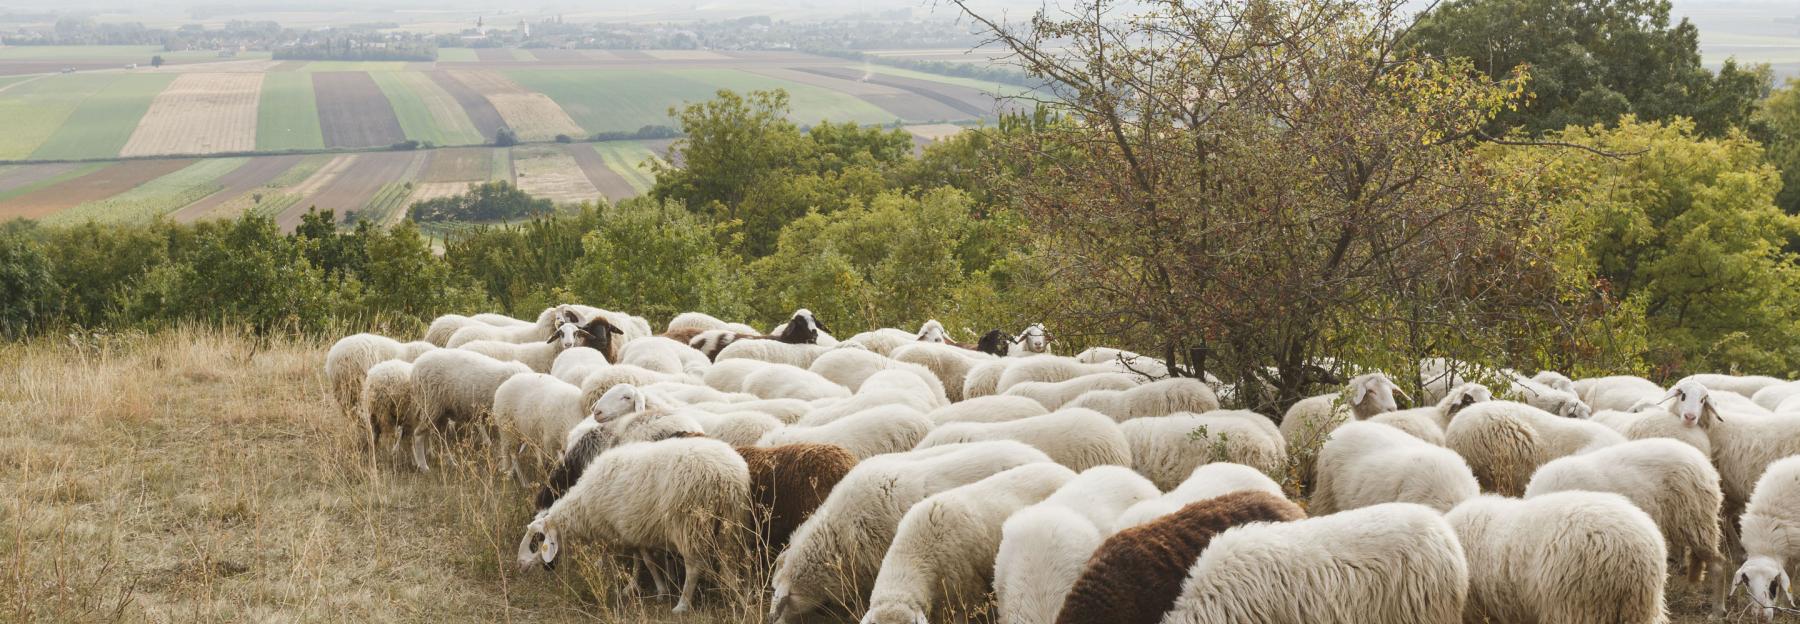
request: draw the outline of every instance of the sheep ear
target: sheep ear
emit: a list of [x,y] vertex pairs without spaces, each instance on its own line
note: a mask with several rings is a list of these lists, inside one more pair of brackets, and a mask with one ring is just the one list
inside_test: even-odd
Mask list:
[[644,412],[647,408],[647,398],[641,391],[635,394],[634,403],[634,412]]
[[1671,387],[1661,399],[1657,403],[1662,403],[1670,400],[1676,398],[1679,389],[1677,388]]
[[1364,403],[1374,391],[1374,385],[1370,380],[1360,384],[1352,391],[1352,405],[1360,405]]
[[545,342],[546,344],[553,343],[557,342],[560,332],[554,332]]
[[547,565],[553,564],[559,552],[559,547],[558,532],[555,527],[546,522],[544,528],[542,545],[539,550],[539,555],[543,562]]

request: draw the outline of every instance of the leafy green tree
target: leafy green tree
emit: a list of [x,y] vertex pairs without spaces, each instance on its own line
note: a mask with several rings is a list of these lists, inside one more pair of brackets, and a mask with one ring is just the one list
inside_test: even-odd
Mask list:
[[331,210],[320,211],[314,208],[308,210],[291,236],[296,241],[305,257],[328,278],[341,279],[345,277],[362,275],[369,260],[368,251],[368,240],[375,230],[374,225],[366,221],[359,221],[357,227],[350,233],[340,232],[335,220],[335,212]]
[[111,323],[152,270],[169,262],[172,251],[188,248],[193,237],[191,228],[166,224],[124,227],[86,223],[63,227],[46,227],[39,230],[55,281],[62,290],[62,313],[66,322],[85,326],[96,327]]
[[1762,88],[1762,76],[1728,61],[1716,76],[1701,65],[1696,28],[1685,19],[1672,24],[1669,0],[1448,0],[1422,16],[1406,40],[1431,56],[1471,58],[1476,68],[1498,79],[1525,65],[1529,68],[1531,99],[1500,113],[1493,123],[1494,132],[1519,126],[1534,134],[1574,125],[1610,124],[1627,113],[1645,120],[1664,120],[1683,115],[1695,119],[1700,134],[1720,137],[1730,128],[1743,126]]
[[471,185],[466,193],[413,203],[407,214],[411,219],[421,222],[459,221],[488,223],[532,218],[552,214],[556,208],[550,199],[536,198],[507,181],[503,180]]
[[41,323],[55,317],[58,310],[59,290],[54,280],[49,261],[38,244],[21,233],[0,233],[0,336],[16,337],[37,329]]
[[173,261],[158,265],[146,275],[143,287],[136,289],[125,313],[136,324],[154,324],[186,319],[219,324],[244,324],[259,333],[282,331],[320,331],[329,319],[330,296],[318,270],[305,260],[297,243],[281,234],[271,219],[247,214],[235,221],[198,223],[192,247],[172,257]]
[[455,278],[448,263],[434,254],[430,245],[413,222],[407,221],[386,230],[374,230],[361,240],[366,241],[366,264],[361,280],[365,296],[360,302],[363,312],[370,317],[413,321],[423,325],[442,313],[481,308],[482,298],[476,290],[465,286]]
[[1789,215],[1800,215],[1800,79],[1789,79],[1784,87],[1773,92],[1768,98],[1761,102],[1755,116],[1758,125],[1765,135],[1763,141],[1767,150],[1767,159],[1781,172],[1782,188],[1775,201]]
[[447,242],[444,255],[460,281],[477,287],[504,312],[532,319],[542,308],[566,301],[555,293],[557,289],[566,285],[570,273],[583,255],[582,239],[600,226],[601,210],[590,205],[569,214],[535,218],[525,223],[475,229]]
[[670,152],[679,155],[680,167],[664,163],[652,164],[657,180],[649,195],[663,201],[678,201],[692,210],[723,220],[740,219],[739,210],[751,188],[767,176],[790,167],[801,158],[808,145],[798,127],[786,119],[789,97],[783,90],[750,92],[746,97],[729,90],[720,90],[713,99],[669,111],[686,137],[676,141]]
[[666,319],[684,311],[702,311],[726,318],[744,318],[749,313],[743,302],[743,286],[735,257],[719,251],[713,225],[677,205],[646,198],[629,200],[603,211],[598,228],[585,236],[582,243],[585,252],[572,271],[568,292],[577,299],[604,308],[629,311],[653,319]]

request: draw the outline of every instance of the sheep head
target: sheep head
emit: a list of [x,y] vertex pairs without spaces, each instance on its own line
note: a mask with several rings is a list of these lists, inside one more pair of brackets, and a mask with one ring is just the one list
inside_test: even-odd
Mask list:
[[606,422],[646,410],[648,406],[648,398],[645,392],[631,384],[618,384],[608,389],[592,406],[591,412],[596,422]]
[[929,624],[929,620],[921,608],[912,605],[894,604],[885,604],[871,608],[860,621],[861,624]]
[[519,547],[518,560],[521,570],[527,571],[538,568],[553,569],[557,555],[560,549],[558,532],[547,517],[539,517],[529,524]]
[[796,311],[790,319],[777,334],[776,338],[782,342],[792,344],[816,344],[819,333],[829,331],[816,317],[810,310],[802,308]]
[[1476,383],[1465,383],[1454,388],[1439,402],[1438,407],[1443,414],[1445,422],[1463,409],[1478,403],[1492,400],[1492,392],[1486,386]]
[[1671,411],[1681,418],[1684,426],[1705,428],[1722,419],[1716,409],[1706,387],[1694,380],[1682,380],[1669,390],[1660,402],[1666,402],[1672,399],[1676,402],[1671,407]]
[[1395,411],[1398,407],[1394,395],[1400,388],[1383,373],[1375,372],[1353,377],[1349,383],[1350,403],[1358,419],[1365,419],[1381,413]]
[[1022,345],[1026,351],[1034,353],[1048,353],[1048,344],[1053,338],[1041,323],[1033,323],[1011,341]]
[[1772,621],[1777,610],[1779,599],[1785,595],[1789,604],[1793,604],[1790,579],[1782,564],[1767,556],[1758,556],[1749,558],[1738,570],[1733,582],[1733,594],[1741,587],[1745,588],[1754,605],[1760,611],[1763,621]]
[[917,340],[921,342],[929,342],[941,344],[948,342],[949,338],[946,330],[940,322],[935,319],[931,319],[924,323],[917,334]]
[[977,345],[976,350],[980,352],[996,356],[1002,356],[1006,355],[1006,350],[1004,344],[1009,338],[999,329],[992,329],[981,337]]

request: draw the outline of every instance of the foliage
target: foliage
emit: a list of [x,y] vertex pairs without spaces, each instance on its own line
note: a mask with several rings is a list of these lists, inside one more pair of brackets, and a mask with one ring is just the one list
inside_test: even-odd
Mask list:
[[1493,123],[1497,134],[1518,126],[1535,135],[1569,126],[1613,122],[1626,113],[1647,120],[1667,120],[1681,115],[1695,119],[1703,136],[1723,136],[1730,128],[1743,126],[1767,78],[1763,73],[1728,60],[1716,75],[1701,66],[1697,29],[1685,19],[1672,25],[1669,0],[1448,0],[1422,16],[1407,40],[1421,51],[1435,56],[1468,58],[1485,74],[1500,78],[1528,65],[1534,97],[1500,113]]
[[574,214],[536,218],[520,224],[476,229],[448,242],[445,247],[444,257],[460,281],[480,290],[504,312],[524,317],[533,317],[543,308],[555,304],[556,293],[584,253],[582,243],[585,236],[599,227],[600,211],[585,205]]
[[507,147],[516,145],[520,142],[517,133],[509,127],[502,127],[496,130],[496,135],[492,144],[496,147]]
[[22,234],[0,232],[0,336],[15,337],[31,332],[42,319],[52,317],[55,313],[57,285],[51,273],[49,261],[36,243]]
[[1767,149],[1767,160],[1781,172],[1782,187],[1776,201],[1785,213],[1792,215],[1800,215],[1800,79],[1790,79],[1783,88],[1774,91],[1768,98],[1761,102],[1755,116],[1756,124],[1765,136],[1761,138]]
[[448,197],[436,198],[414,203],[408,210],[408,217],[421,222],[455,221],[491,222],[517,220],[547,215],[555,210],[552,200],[533,197],[504,180],[472,185],[468,192]]
[[320,330],[328,317],[330,300],[319,270],[304,261],[298,245],[281,234],[272,220],[249,215],[235,221],[202,223],[195,226],[193,241],[167,262],[151,269],[125,305],[124,316],[135,324],[155,324],[159,321],[182,318],[214,324],[243,323],[256,332]]
[[571,270],[569,293],[576,299],[608,309],[625,310],[650,318],[665,319],[685,311],[702,311],[726,318],[744,318],[749,315],[735,257],[718,249],[714,225],[676,205],[648,199],[635,199],[601,211],[598,228],[584,235],[581,244],[585,254]]

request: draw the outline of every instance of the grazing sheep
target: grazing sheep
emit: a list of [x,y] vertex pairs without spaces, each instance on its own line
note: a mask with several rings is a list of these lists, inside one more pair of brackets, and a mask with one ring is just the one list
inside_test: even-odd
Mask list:
[[904,451],[914,448],[931,428],[931,423],[921,412],[905,406],[885,406],[867,410],[818,426],[791,425],[768,433],[757,442],[757,446],[771,446],[799,443],[833,444],[844,448],[861,460],[877,455]]
[[845,615],[860,612],[884,556],[892,542],[903,516],[913,505],[933,494],[976,481],[1023,464],[1050,461],[1042,452],[1015,441],[999,441],[947,446],[882,456],[863,461],[846,474],[812,516],[793,533],[788,549],[778,556],[771,580],[772,596],[769,620],[776,623],[795,622],[823,610]]
[[479,313],[469,317],[473,320],[500,327],[512,327],[529,325],[533,324],[533,322],[498,313]]
[[791,535],[823,502],[836,485],[857,463],[856,458],[842,448],[820,444],[794,444],[767,448],[742,446],[735,448],[747,464],[751,484],[752,518],[756,528],[758,549],[769,554],[779,553],[787,544]]
[[881,406],[897,405],[909,407],[923,413],[931,411],[939,404],[933,400],[932,389],[910,372],[901,370],[887,370],[872,376],[849,398],[834,401],[808,411],[796,424],[811,426],[827,424],[845,416]]
[[897,329],[889,328],[883,328],[857,334],[845,340],[840,343],[856,344],[865,348],[868,352],[887,357],[896,349],[919,341],[918,335]]
[[1448,358],[1425,358],[1420,360],[1420,373],[1422,400],[1433,403],[1440,401],[1454,388],[1466,383],[1497,379],[1505,380],[1512,377],[1464,361]]
[[499,386],[494,395],[493,414],[499,433],[499,450],[509,469],[522,487],[529,485],[520,460],[521,454],[530,454],[532,467],[538,467],[553,462],[559,456],[569,432],[587,415],[580,388],[543,373],[514,375]]
[[1753,602],[1765,621],[1773,620],[1780,596],[1785,594],[1791,607],[1794,603],[1790,579],[1800,558],[1800,455],[1774,462],[1758,481],[1741,521],[1741,541],[1746,559],[1734,576],[1733,586],[1746,586]]
[[1528,404],[1550,413],[1566,418],[1586,419],[1591,415],[1591,409],[1575,393],[1561,390],[1521,377],[1516,377],[1512,380],[1508,398]]
[[1101,465],[1131,465],[1131,449],[1116,423],[1104,415],[1085,409],[1068,409],[1030,418],[990,423],[957,423],[947,424],[930,431],[918,444],[917,449],[961,443],[994,440],[1016,440],[1042,450],[1054,461],[1077,471]]
[[1568,377],[1556,371],[1544,370],[1529,378],[1532,382],[1571,394],[1576,394],[1574,382]]
[[861,621],[865,624],[914,624],[921,621],[963,621],[986,611],[996,555],[1001,543],[1003,523],[1016,511],[1043,500],[1076,476],[1074,472],[1058,464],[1036,463],[1008,469],[981,480],[932,495],[907,510],[897,527],[894,539],[881,564],[870,598],[870,608]]
[[1617,493],[1627,498],[1656,522],[1672,556],[1684,566],[1689,581],[1698,582],[1700,573],[1718,558],[1721,538],[1719,520],[1723,502],[1718,473],[1707,456],[1690,446],[1671,439],[1647,439],[1624,443],[1550,461],[1535,472],[1525,492],[1526,499],[1556,492],[1580,490]]
[[928,415],[936,427],[958,422],[1002,422],[1044,415],[1051,412],[1036,401],[1025,397],[997,395],[974,398],[959,402],[931,411]]
[[747,411],[716,413],[702,409],[685,409],[680,412],[694,419],[702,428],[707,436],[724,441],[735,446],[743,447],[753,445],[764,436],[785,426],[780,420],[761,412]]
[[1162,621],[1167,624],[1232,624],[1252,619],[1263,624],[1357,624],[1371,622],[1450,624],[1461,622],[1471,566],[1465,559],[1462,546],[1442,515],[1426,507],[1403,503],[1389,503],[1321,517],[1278,523],[1253,523],[1229,529],[1215,536],[1189,571],[1176,604]]
[[522,363],[501,361],[476,352],[459,349],[439,349],[421,355],[414,363],[413,376],[420,416],[417,429],[412,437],[414,463],[422,470],[428,470],[425,454],[430,436],[421,434],[445,432],[451,423],[477,429],[484,438],[489,438],[488,430],[495,392],[501,384],[514,375],[532,373],[531,369]]
[[921,396],[929,400],[931,404],[926,410],[941,406],[948,402],[942,383],[930,370],[920,365],[900,362],[863,349],[849,348],[837,348],[822,355],[807,369],[853,392],[859,392],[867,380],[887,371],[903,371],[917,378],[919,384],[906,384],[907,389],[917,389]]
[[1788,383],[1787,380],[1769,376],[1749,375],[1742,376],[1736,375],[1702,373],[1686,377],[1681,381],[1692,380],[1702,385],[1714,392],[1730,392],[1746,397],[1751,397],[1764,388]]
[[442,315],[433,320],[422,340],[440,348],[447,347],[450,339],[458,329],[471,325],[488,325],[504,327],[514,327],[531,323],[503,315],[483,313],[472,317],[453,314]]
[[1629,411],[1641,400],[1655,401],[1663,396],[1665,391],[1661,386],[1640,377],[1630,376],[1611,376],[1607,377],[1582,379],[1574,382],[1577,393],[1593,410]]
[[705,437],[702,427],[691,417],[654,404],[654,399],[631,385],[621,385],[610,390],[592,405],[589,417],[578,422],[569,432],[564,441],[560,458],[545,480],[534,500],[537,511],[542,513],[575,484],[595,457],[612,448],[625,444],[686,437]]
[[851,390],[835,383],[820,375],[804,369],[782,364],[776,364],[756,370],[745,377],[743,391],[765,399],[792,398],[810,401],[827,398],[846,398],[852,395]]
[[683,343],[664,337],[652,336],[631,341],[619,348],[617,363],[634,365],[664,374],[702,376],[711,363],[705,354]]
[[1003,393],[1020,383],[1035,382],[1052,383],[1066,381],[1088,375],[1118,373],[1113,367],[1095,364],[1084,364],[1072,358],[1056,356],[1035,356],[1028,358],[1015,360],[1009,363],[996,382],[994,393]]
[[1047,332],[1043,324],[1039,323],[1033,323],[1012,339],[1007,353],[1008,357],[1022,357],[1051,354],[1050,342],[1053,341],[1053,336]]
[[1465,408],[1480,402],[1492,400],[1491,392],[1481,384],[1467,383],[1453,388],[1435,406],[1407,409],[1379,414],[1366,421],[1388,425],[1435,445],[1441,446],[1445,444],[1444,429],[1456,414]]
[[999,394],[998,386],[1000,378],[1010,366],[1023,360],[1001,358],[973,366],[965,376],[963,391],[964,400],[977,398]]
[[996,328],[985,333],[979,338],[975,351],[997,357],[1004,357],[1008,355],[1007,350],[1011,343],[1011,339],[1003,332]]
[[672,550],[682,558],[687,569],[680,598],[673,611],[680,613],[690,610],[700,579],[709,575],[731,579],[744,550],[743,529],[749,526],[750,478],[745,460],[727,444],[715,440],[690,438],[624,445],[599,456],[565,496],[529,524],[519,549],[519,563],[525,569],[554,563],[563,541],[595,540],[621,549]]
[[755,396],[744,393],[724,393],[703,385],[677,381],[662,381],[645,386],[646,390],[671,402],[679,404],[709,403],[732,403],[747,400],[759,400]]
[[1138,386],[1137,380],[1133,376],[1120,373],[1102,373],[1082,376],[1059,382],[1024,382],[1009,387],[1003,394],[1014,396],[1023,396],[1037,401],[1049,409],[1055,410],[1091,391],[1118,391],[1127,390]]
[[816,344],[827,347],[833,346],[838,342],[829,335],[829,329],[824,326],[810,310],[802,308],[795,311],[788,321],[776,327],[771,333],[776,340],[790,344]]
[[936,319],[928,319],[921,327],[916,334],[916,340],[920,342],[940,344],[952,344],[948,330]]
[[536,373],[549,373],[557,357],[562,351],[577,347],[592,348],[604,354],[609,352],[612,333],[619,331],[602,319],[596,319],[588,324],[562,323],[548,341],[540,343],[520,343],[482,340],[465,343],[455,348],[484,354],[497,360],[523,362]]
[[1054,621],[1069,592],[1079,578],[1090,556],[1112,533],[1111,527],[1119,514],[1132,505],[1160,495],[1154,485],[1130,469],[1117,466],[1099,466],[1082,472],[1041,502],[1014,513],[1002,526],[1000,546],[995,556],[993,577],[1000,622],[1023,624],[1048,623]]
[[1230,462],[1248,465],[1278,479],[1286,475],[1287,457],[1282,438],[1275,425],[1262,415],[1244,410],[1220,410],[1201,414],[1177,414],[1169,416],[1132,419],[1119,425],[1130,446],[1133,468],[1164,489],[1173,488],[1200,465],[1215,462]]
[[1772,412],[1779,412],[1784,410],[1779,409],[1783,402],[1792,397],[1800,396],[1800,380],[1767,386],[1757,391],[1751,396],[1752,402],[1763,408]]
[[1480,494],[1479,484],[1464,459],[1449,449],[1431,444],[1390,426],[1369,422],[1352,422],[1339,427],[1320,452],[1316,466],[1315,484],[1308,508],[1313,514],[1322,515],[1389,502],[1405,502],[1426,505],[1443,513],[1463,501]]
[[751,373],[772,365],[768,362],[754,359],[730,359],[717,361],[705,371],[701,379],[707,386],[719,391],[729,393],[739,393],[744,391],[743,382]]
[[766,414],[786,424],[793,424],[814,408],[810,402],[794,399],[757,399],[735,402],[704,402],[692,404],[688,407],[721,413],[728,413],[740,411],[753,411]]
[[1589,420],[1609,427],[1622,434],[1627,440],[1641,440],[1657,438],[1668,438],[1680,441],[1699,450],[1702,455],[1710,457],[1712,453],[1711,442],[1703,428],[1687,425],[1681,417],[1658,405],[1646,405],[1635,411],[1601,410],[1591,415]]
[[540,313],[536,322],[528,325],[517,325],[497,326],[481,322],[467,323],[453,332],[443,346],[453,348],[475,341],[495,341],[519,343],[541,342],[551,337],[558,326],[566,322],[585,324],[581,317],[570,311],[564,305],[547,308]]
[[567,383],[578,385],[589,375],[610,365],[605,355],[598,350],[590,347],[578,346],[566,349],[557,355],[550,368],[550,374]]
[[612,388],[619,385],[626,384],[641,387],[645,387],[660,383],[687,383],[693,379],[682,375],[672,375],[649,370],[633,365],[617,364],[593,371],[578,384],[582,387],[584,403],[590,404]]
[[1446,446],[1463,456],[1485,490],[1509,496],[1522,496],[1532,473],[1547,462],[1592,447],[1605,446],[1624,442],[1624,437],[1609,427],[1589,421],[1564,418],[1525,404],[1508,401],[1487,401],[1465,408],[1452,420],[1446,431]]
[[1299,460],[1301,477],[1309,482],[1313,473],[1313,461],[1319,448],[1326,442],[1334,429],[1349,420],[1365,420],[1379,414],[1397,410],[1394,394],[1400,388],[1383,373],[1376,372],[1360,375],[1351,379],[1343,391],[1314,396],[1294,403],[1286,412],[1280,423],[1280,433],[1287,443],[1287,452]]
[[1128,351],[1105,347],[1095,347],[1086,350],[1075,356],[1078,361],[1091,364],[1106,364],[1111,365],[1124,372],[1133,372],[1152,379],[1162,379],[1170,377],[1169,367],[1164,361]]
[[393,449],[396,454],[409,437],[418,434],[418,413],[413,380],[413,364],[400,360],[389,360],[377,364],[369,369],[362,385],[358,411],[362,416],[369,436],[368,441],[372,452],[380,447],[380,440],[384,431],[393,431],[395,438]]
[[684,312],[671,319],[666,328],[665,334],[684,333],[697,334],[701,332],[713,330],[726,330],[744,334],[758,334],[756,330],[750,326],[739,323],[729,323],[707,314],[699,312]]
[[969,372],[979,364],[995,359],[989,355],[952,345],[923,342],[916,342],[896,348],[890,355],[895,361],[920,365],[938,378],[950,402],[958,402],[965,399],[964,390]]
[[1120,422],[1136,418],[1165,416],[1181,412],[1202,413],[1219,409],[1220,403],[1214,391],[1200,380],[1191,378],[1170,378],[1120,390],[1094,390],[1084,393],[1065,406],[1089,408],[1108,415]]
[[1189,476],[1173,489],[1161,495],[1135,504],[1119,514],[1113,527],[1115,531],[1140,525],[1178,510],[1184,505],[1241,491],[1258,491],[1280,497],[1285,496],[1281,486],[1264,473],[1254,468],[1240,464],[1216,462],[1197,467]]
[[364,378],[370,368],[381,362],[392,360],[411,362],[420,355],[437,347],[428,342],[401,343],[386,337],[362,332],[336,341],[325,356],[324,372],[332,394],[342,412],[347,415],[355,414],[362,393]]
[[1306,513],[1283,497],[1260,491],[1241,491],[1192,503],[1148,523],[1119,531],[1096,549],[1053,618],[1030,621],[1063,624],[1157,624],[1174,606],[1190,569],[1216,536],[1230,528],[1250,523],[1280,523],[1305,519]]
[[1560,492],[1523,500],[1494,496],[1481,496],[1462,503],[1445,515],[1464,548],[1471,574],[1465,620],[1517,623],[1571,624],[1656,623],[1667,622],[1664,595],[1667,550],[1653,520],[1621,495],[1597,492]]
[[777,340],[755,339],[738,339],[718,351],[714,359],[715,363],[738,359],[747,359],[770,363],[784,364],[801,368],[810,367],[815,360],[831,349],[815,344],[791,344]]

